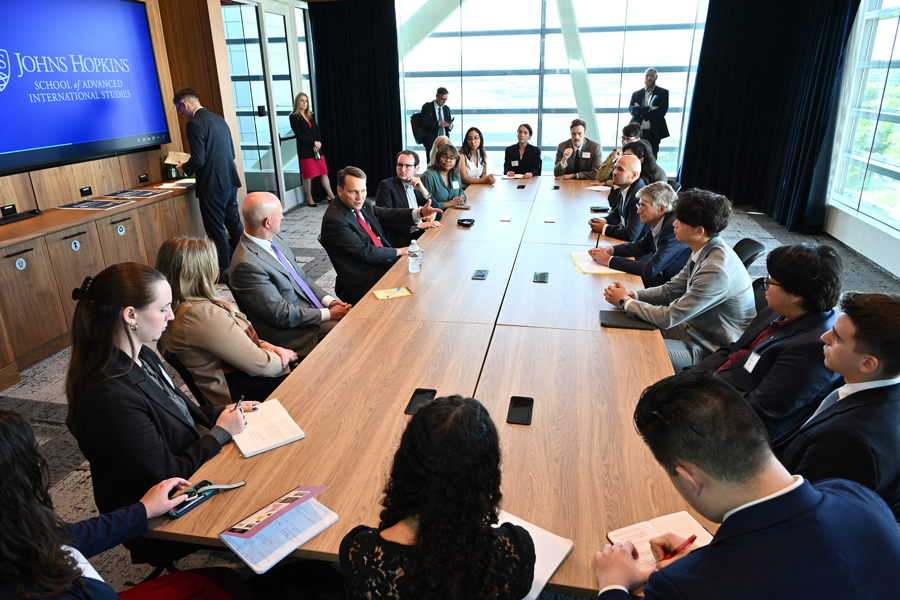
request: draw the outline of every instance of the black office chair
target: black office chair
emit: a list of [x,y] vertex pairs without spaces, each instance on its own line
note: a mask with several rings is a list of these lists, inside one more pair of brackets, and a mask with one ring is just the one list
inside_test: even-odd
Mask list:
[[766,253],[766,246],[758,241],[748,238],[744,238],[737,242],[733,248],[747,270],[759,257]]
[[323,248],[325,250],[330,262],[331,262],[332,266],[334,266],[335,262],[329,249],[322,241],[322,237],[320,233],[318,236],[317,234],[317,240],[319,243]]
[[754,280],[752,284],[755,301],[755,305],[757,313],[766,308],[768,305],[765,294],[764,278],[761,277]]
[[211,405],[208,399],[204,396],[202,392],[195,382],[190,372],[179,360],[169,353],[161,349],[158,341],[157,349],[164,360],[172,366],[181,377],[194,397],[201,406],[206,405]]
[[669,184],[676,193],[678,193],[682,187],[681,183],[678,180],[668,181]]

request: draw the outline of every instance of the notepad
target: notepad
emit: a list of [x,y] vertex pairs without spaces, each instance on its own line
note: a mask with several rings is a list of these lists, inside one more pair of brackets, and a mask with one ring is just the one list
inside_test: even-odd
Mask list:
[[399,288],[395,288],[384,290],[373,290],[373,294],[380,300],[400,298],[413,295],[413,292],[406,287]]
[[180,162],[184,163],[190,161],[191,155],[187,153],[180,152],[174,151],[169,151],[164,161],[164,164],[172,165],[176,165]]
[[504,175],[501,176],[502,179],[520,179],[524,178],[524,174],[515,174],[514,176],[510,176]]
[[609,274],[624,273],[622,271],[603,265],[592,258],[588,252],[571,252],[570,254],[577,269],[583,274]]
[[536,600],[550,579],[574,547],[574,542],[569,539],[563,538],[502,510],[498,514],[498,524],[508,522],[526,529],[531,536],[534,544],[536,559],[534,569],[533,585],[529,594],[525,596],[525,600]]
[[587,190],[602,192],[608,192],[612,189],[610,187],[601,185],[596,185],[598,186],[589,186],[583,189]]
[[236,553],[257,574],[264,573],[294,550],[338,521],[338,515],[313,498],[329,487],[300,486],[219,534],[218,538]]
[[247,423],[243,431],[233,436],[233,440],[243,458],[247,458],[304,438],[305,434],[288,413],[277,399],[271,399],[257,406],[257,411],[246,410],[244,416]]
[[501,216],[500,221],[503,222],[510,222],[512,218],[512,216],[506,215],[505,216]]
[[183,189],[196,184],[196,178],[187,178],[173,182],[165,183],[155,187],[158,189]]
[[695,519],[685,511],[676,513],[659,517],[610,532],[607,537],[611,543],[631,541],[639,552],[637,563],[638,567],[644,570],[651,570],[656,568],[658,564],[651,551],[649,540],[669,532],[686,539],[692,535],[698,536],[690,548],[704,547],[712,541],[712,535]]

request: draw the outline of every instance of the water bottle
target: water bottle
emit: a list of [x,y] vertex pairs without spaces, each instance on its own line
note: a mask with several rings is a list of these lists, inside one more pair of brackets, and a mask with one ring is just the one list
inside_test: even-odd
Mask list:
[[319,161],[321,158],[320,152],[318,148],[314,148],[314,160]]
[[417,244],[416,240],[412,240],[408,250],[409,266],[409,273],[416,273],[420,272],[422,251]]

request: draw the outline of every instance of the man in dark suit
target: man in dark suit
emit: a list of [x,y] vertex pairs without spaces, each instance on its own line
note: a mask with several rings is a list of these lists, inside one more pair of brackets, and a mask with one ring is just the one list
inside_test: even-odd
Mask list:
[[844,378],[844,384],[826,397],[809,419],[773,442],[773,451],[786,468],[813,481],[834,478],[845,478],[865,486],[880,495],[900,522],[900,294],[866,293],[850,292],[841,299],[842,312],[835,321],[832,329],[823,335],[825,366]]
[[[637,211],[643,224],[650,229],[635,242],[591,249],[589,253],[593,258],[602,264],[621,271],[641,276],[645,288],[661,285],[669,281],[683,268],[691,254],[690,247],[676,239],[673,224],[675,217],[671,207],[678,196],[667,182],[657,182],[638,190],[636,195],[638,200]],[[635,257],[635,260],[627,260],[626,257]]]
[[196,191],[205,231],[216,247],[219,260],[220,275],[227,272],[234,251],[244,230],[239,217],[236,198],[237,190],[241,185],[240,178],[234,162],[235,152],[230,130],[224,119],[202,107],[195,91],[189,88],[180,88],[174,95],[174,102],[178,110],[188,121],[186,130],[191,157],[187,163],[179,162],[176,168],[184,174],[196,176]]
[[242,206],[246,228],[232,261],[229,281],[232,292],[260,338],[275,345],[294,350],[301,359],[308,355],[323,338],[350,309],[352,305],[334,298],[309,278],[297,263],[294,253],[285,241],[278,236],[283,215],[280,201],[272,193],[255,192],[247,195]]
[[571,179],[595,179],[602,159],[602,149],[599,143],[585,137],[586,127],[586,122],[581,119],[574,119],[570,125],[570,139],[563,142],[558,145],[554,169],[554,176],[558,179],[564,180]]
[[[397,176],[381,181],[378,186],[375,203],[377,207],[388,208],[416,208],[426,205],[431,198],[431,194],[424,186],[420,178],[415,176],[419,163],[418,154],[411,150],[402,150],[395,159]],[[441,226],[433,220],[427,220],[419,224],[409,227],[401,225],[384,225],[385,235],[392,246],[397,247],[408,246],[413,239],[418,239],[427,228]],[[442,215],[438,212],[438,221]]]
[[642,138],[650,142],[654,157],[658,157],[660,141],[670,136],[665,119],[669,104],[669,91],[656,85],[658,74],[656,68],[650,68],[644,73],[645,88],[635,91],[632,95],[628,111],[632,114],[631,122],[640,124],[642,128]]
[[[763,424],[735,390],[709,371],[687,371],[662,380],[644,391],[634,413],[635,427],[680,494],[702,517],[721,524],[709,545],[678,550],[683,539],[669,532],[649,540],[651,550],[659,565],[658,570],[640,570],[633,559],[638,553],[631,542],[608,544],[594,559],[601,600],[629,600],[629,592],[644,583],[644,595],[648,600],[677,598],[685,600],[717,598],[756,600],[762,598],[809,598],[894,597],[900,587],[900,532],[883,500],[863,486],[842,479],[812,483],[784,468],[771,453]],[[670,552],[674,558],[662,560]]]
[[611,190],[610,195],[616,194],[613,207],[609,214],[606,218],[593,218],[588,221],[592,230],[600,234],[629,242],[634,242],[651,228],[644,224],[637,208],[638,203],[637,194],[645,185],[640,178],[641,164],[637,156],[625,155],[619,159],[613,172],[613,180],[618,189]]
[[449,94],[447,89],[443,87],[439,87],[436,93],[436,97],[434,101],[425,103],[422,107],[421,114],[421,124],[425,132],[425,137],[424,144],[426,153],[426,157],[430,155],[432,146],[437,138],[441,136],[448,136],[453,126],[450,109],[446,104]]
[[723,346],[694,368],[714,370],[740,392],[766,425],[771,440],[775,439],[808,418],[818,405],[817,401],[837,384],[839,377],[822,363],[823,343],[821,336],[833,327],[835,319],[834,307],[839,299],[842,281],[842,260],[831,246],[815,244],[777,247],[766,256],[768,275],[765,281],[767,307],[760,312],[734,344]]
[[320,237],[320,242],[327,252],[337,273],[336,292],[351,304],[356,304],[409,248],[394,248],[386,238],[384,226],[392,226],[409,228],[442,211],[432,207],[429,201],[423,207],[414,209],[404,208],[391,209],[374,206],[371,201],[367,201],[366,174],[356,167],[347,167],[338,173],[338,194],[340,201],[329,205],[323,218]]

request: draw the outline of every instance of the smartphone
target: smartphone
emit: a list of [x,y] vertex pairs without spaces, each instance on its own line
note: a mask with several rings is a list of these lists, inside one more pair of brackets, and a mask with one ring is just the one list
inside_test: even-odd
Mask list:
[[507,418],[507,424],[531,425],[531,421],[534,401],[531,397],[512,396],[510,401]]
[[559,190],[560,188],[560,186],[559,185],[555,185],[550,189],[555,190]]
[[517,189],[525,189],[526,186],[524,185],[519,185],[518,184]]
[[472,278],[474,280],[485,280],[489,271],[487,270],[476,270],[473,275]]
[[607,212],[610,210],[609,207],[595,206],[591,206],[590,209],[591,212],[599,213],[602,212]]
[[203,480],[184,490],[179,495],[184,495],[189,498],[166,513],[169,517],[178,518],[182,516],[220,491],[219,489],[211,489],[198,492],[196,490],[212,484],[207,480]]
[[453,208],[455,208],[459,210],[470,210],[471,208],[471,206],[467,204],[462,204],[464,205],[457,205]]
[[415,390],[404,412],[405,414],[414,415],[420,408],[434,399],[436,395],[436,390],[432,389],[420,389]]
[[548,283],[549,277],[549,272],[535,272],[534,275],[533,281],[539,283]]

